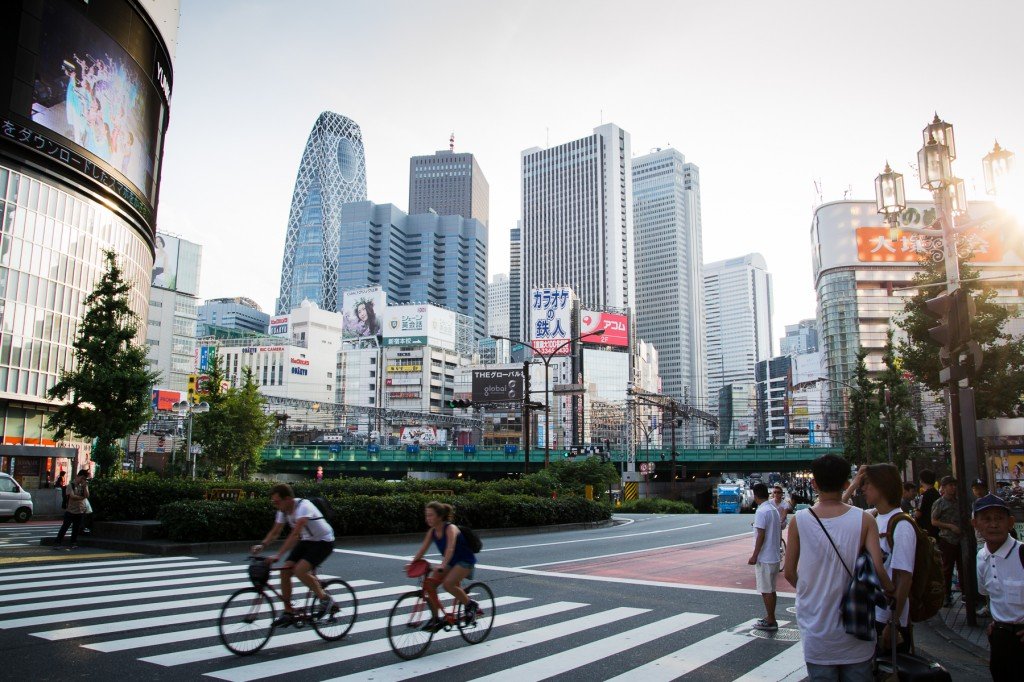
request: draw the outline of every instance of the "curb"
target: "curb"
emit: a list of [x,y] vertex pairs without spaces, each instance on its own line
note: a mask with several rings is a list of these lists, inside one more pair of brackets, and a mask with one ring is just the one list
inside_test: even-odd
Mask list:
[[987,666],[989,661],[990,652],[986,649],[974,644],[958,634],[948,626],[940,615],[937,615],[924,623],[936,634],[948,643],[976,657]]
[[[92,537],[84,538],[80,536],[78,542],[79,546],[162,556],[247,553],[256,540],[208,542],[204,543],[184,543],[165,540],[144,540],[138,541]],[[619,524],[611,520],[596,522],[588,522],[502,529],[475,529],[481,538],[491,538],[611,527]],[[335,546],[374,545],[395,543],[416,542],[423,538],[422,532],[404,534],[369,536],[346,536],[335,539]],[[55,538],[41,538],[40,546],[48,546],[55,544]]]

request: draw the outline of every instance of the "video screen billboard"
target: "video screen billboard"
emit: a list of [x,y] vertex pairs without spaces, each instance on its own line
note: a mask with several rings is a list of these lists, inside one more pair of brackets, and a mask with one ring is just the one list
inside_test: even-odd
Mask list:
[[[627,348],[629,344],[628,333],[628,321],[625,315],[613,313],[581,310],[581,326],[580,330],[582,343],[589,344],[612,346]],[[599,329],[604,329],[604,333],[598,336],[588,336]]]
[[539,288],[531,290],[530,332],[529,336],[532,344],[537,350],[546,355],[570,355],[570,340],[572,331],[572,316],[574,293],[569,288]]
[[154,179],[163,130],[164,104],[158,89],[149,74],[150,65],[140,66],[120,44],[68,3],[50,0],[43,5],[41,44],[36,66],[30,116],[32,121],[89,151],[129,180],[152,202],[156,184]]
[[524,377],[522,369],[507,369],[505,370],[474,370],[472,374],[472,402],[522,402],[524,392]]
[[177,238],[162,234],[157,234],[155,240],[154,265],[152,273],[152,286],[176,290],[178,258],[180,243]]
[[349,340],[373,338],[381,335],[383,330],[383,317],[386,307],[386,293],[378,286],[348,290],[343,293],[343,338]]

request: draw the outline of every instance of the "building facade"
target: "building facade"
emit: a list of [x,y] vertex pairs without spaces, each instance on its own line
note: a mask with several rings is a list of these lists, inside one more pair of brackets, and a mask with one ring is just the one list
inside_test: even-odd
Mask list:
[[309,137],[299,166],[288,218],[282,266],[280,290],[275,313],[286,314],[304,300],[310,300],[325,310],[337,310],[338,298],[337,288],[342,205],[367,199],[365,155],[361,130],[351,119],[332,112],[323,112],[317,120]]
[[757,362],[756,371],[757,393],[757,442],[769,444],[785,443],[788,429],[788,401],[792,383],[791,376],[791,356],[781,355]]
[[635,300],[632,177],[630,135],[613,123],[596,127],[592,135],[547,149],[533,148],[522,151],[522,315],[530,308],[526,297],[532,289],[555,285],[570,286],[586,306],[596,310],[623,309],[633,305]]
[[635,235],[636,325],[639,336],[658,347],[664,394],[704,409],[708,396],[705,344],[705,321],[699,169],[675,149],[666,149],[632,159],[633,210]]
[[785,325],[786,335],[780,339],[780,355],[792,355],[818,352],[817,318],[803,320],[794,325]]
[[156,387],[175,391],[187,390],[188,376],[195,371],[198,307],[197,293],[199,285],[202,246],[164,233],[158,233],[155,266],[150,294],[148,320],[146,330],[147,356],[151,369],[160,373]]
[[[85,301],[106,270],[105,251],[113,251],[129,288],[128,303],[139,324],[138,344],[144,343],[156,238],[156,220],[164,138],[168,126],[179,7],[177,0],[141,3],[124,0],[98,0],[94,2],[14,0],[5,4],[0,32],[0,316],[0,471],[10,473],[30,492],[64,471],[92,467],[89,442],[70,437],[59,443],[45,423],[57,404],[46,396],[62,372],[74,369],[73,344],[86,308]],[[114,146],[104,131],[118,131]]]
[[435,212],[439,215],[456,215],[477,220],[486,226],[489,222],[489,185],[474,155],[467,153],[456,153],[451,150],[441,150],[430,156],[416,156],[411,158],[410,163],[408,212],[412,214]]
[[[721,388],[732,384],[755,385],[755,364],[772,356],[772,326],[773,304],[771,277],[763,256],[756,253],[704,265],[704,281],[706,316],[706,337],[708,384],[711,401],[708,411],[716,414],[718,406],[714,401]],[[732,396],[732,404],[736,406],[736,396]]]
[[510,282],[509,276],[503,273],[493,275],[488,287],[487,328],[488,336],[496,335],[510,338]]
[[199,328],[197,334],[201,337],[216,335],[218,331],[238,332],[256,334],[267,334],[271,318],[254,300],[244,297],[208,299],[198,309]]
[[442,216],[432,213],[408,215],[393,205],[366,201],[344,205],[341,212],[341,252],[336,289],[338,297],[337,309],[342,310],[340,296],[347,290],[376,285],[382,287],[390,303],[421,302],[444,307],[473,319],[475,339],[487,336],[487,267],[488,229],[481,221],[453,215]]
[[510,263],[509,286],[509,338],[516,340],[524,340],[523,311],[523,296],[522,279],[523,275],[522,266],[522,255],[521,224],[518,220],[516,226],[510,230]]

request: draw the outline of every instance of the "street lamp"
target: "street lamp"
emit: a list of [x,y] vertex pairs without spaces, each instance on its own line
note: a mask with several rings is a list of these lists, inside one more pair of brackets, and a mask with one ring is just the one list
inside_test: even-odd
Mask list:
[[[545,367],[545,428],[544,457],[545,469],[549,466],[550,456],[550,361],[564,348],[575,342],[579,341],[584,337],[588,338],[605,334],[605,329],[598,330],[570,338],[546,354],[541,351],[531,344],[523,341],[517,341],[503,335],[489,335],[493,340],[506,340],[513,344],[519,344],[527,347],[534,351],[541,359]],[[529,395],[524,395],[524,400],[529,402]],[[525,456],[529,458],[529,451]]]
[[875,182],[876,204],[877,212],[885,217],[890,229],[889,239],[894,242],[898,240],[899,233],[898,224],[899,215],[906,209],[906,203],[903,178],[902,174],[893,172],[887,161],[884,171],[876,177]]
[[993,150],[982,159],[985,181],[986,193],[990,195],[996,195],[1000,193],[1006,180],[1013,170],[1015,157],[1014,153],[1002,148],[996,140]]
[[194,414],[206,413],[210,411],[210,405],[206,401],[197,404],[193,404],[187,401],[181,401],[172,405],[172,411],[187,418],[187,456],[191,461],[191,478],[196,479],[196,459],[193,455],[191,446],[192,432],[192,420]]

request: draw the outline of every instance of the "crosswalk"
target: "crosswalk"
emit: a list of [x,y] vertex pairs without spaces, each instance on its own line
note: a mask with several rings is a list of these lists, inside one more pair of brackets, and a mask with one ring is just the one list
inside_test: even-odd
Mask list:
[[[739,622],[721,614],[671,611],[626,605],[612,606],[515,593],[516,581],[494,580],[497,612],[490,638],[474,646],[462,641],[457,631],[437,633],[425,657],[401,662],[392,652],[385,631],[390,610],[398,595],[413,588],[409,581],[384,582],[380,576],[345,576],[359,597],[358,619],[346,639],[328,644],[309,628],[277,630],[264,649],[252,657],[238,658],[219,643],[217,621],[223,604],[232,591],[249,585],[245,564],[210,559],[167,557],[71,563],[0,569],[0,639],[20,635],[105,655],[95,663],[132,677],[165,673],[183,677],[245,682],[298,673],[302,680],[400,680],[440,673],[447,679],[527,682],[555,677],[652,682],[709,677],[747,682],[798,682],[806,677],[801,643],[751,637],[752,620]],[[305,588],[298,588],[295,595],[304,598]]]
[[12,522],[0,524],[0,549],[12,547],[39,547],[41,538],[55,537],[60,527],[61,523],[34,524],[19,524]]

